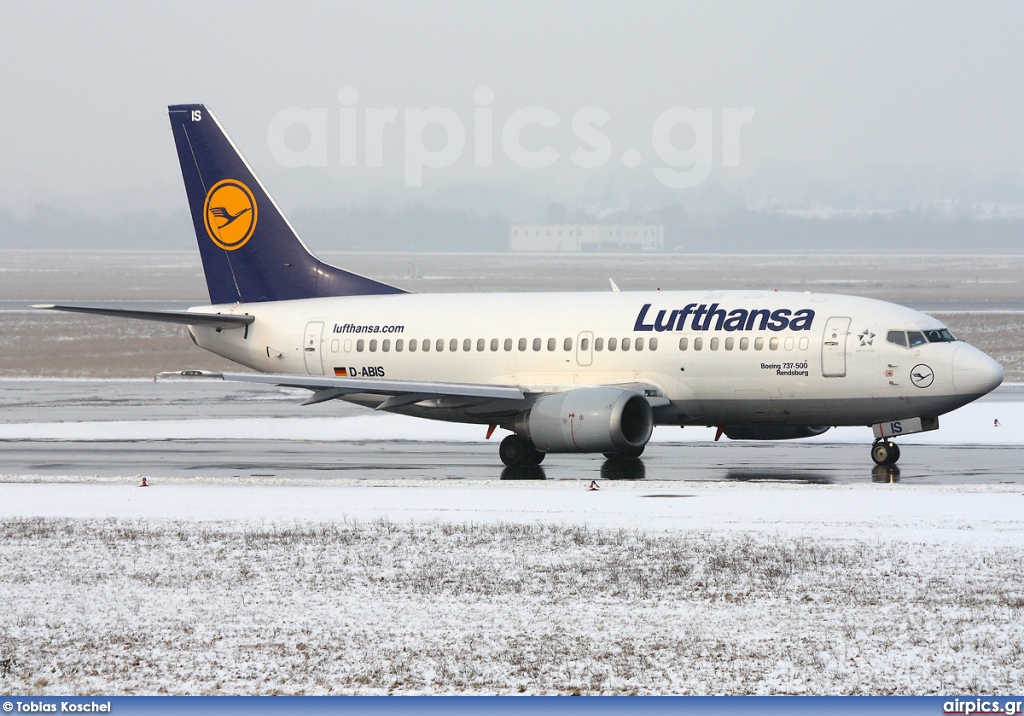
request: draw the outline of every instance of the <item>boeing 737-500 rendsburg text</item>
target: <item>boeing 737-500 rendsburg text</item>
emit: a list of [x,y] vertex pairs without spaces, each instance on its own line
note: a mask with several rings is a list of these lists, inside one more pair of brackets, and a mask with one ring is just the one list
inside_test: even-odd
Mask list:
[[201,105],[175,105],[169,113],[212,305],[181,312],[152,312],[69,306],[46,308],[184,323],[199,346],[259,372],[204,374],[208,377],[299,387],[312,391],[307,405],[337,398],[375,409],[438,420],[475,423],[512,431],[501,443],[500,457],[509,466],[538,464],[548,452],[598,452],[613,456],[640,456],[656,425],[715,425],[728,438],[769,440],[813,436],[839,424],[873,426],[875,438],[870,454],[877,464],[894,464],[900,455],[892,437],[938,428],[938,417],[992,391],[1004,379],[1001,367],[984,353],[954,338],[940,322],[920,312],[876,300],[831,294],[731,291],[417,295],[323,263],[310,253],[210,111]]

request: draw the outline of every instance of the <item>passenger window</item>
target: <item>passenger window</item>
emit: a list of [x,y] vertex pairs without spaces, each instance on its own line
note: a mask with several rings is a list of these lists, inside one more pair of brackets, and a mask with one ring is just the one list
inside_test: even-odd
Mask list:
[[404,340],[402,339],[397,339],[395,343],[395,348],[396,352],[402,352],[404,347]]
[[363,352],[364,350],[365,342],[363,339],[359,339],[356,344],[356,348],[357,352]]
[[512,351],[513,347],[513,342],[511,338],[506,338],[504,341],[504,351],[508,352]]
[[785,350],[790,351],[794,348],[794,339],[791,337],[787,337],[785,340]]
[[377,340],[375,339],[371,339],[369,343],[369,348],[370,352],[376,352],[377,348]]
[[481,338],[477,340],[476,347],[476,351],[480,352],[484,351],[486,346],[486,340]]
[[604,338],[596,338],[594,345],[594,350],[598,352],[603,351],[604,345]]
[[422,352],[429,352],[431,347],[431,339],[423,339],[422,344]]
[[552,337],[547,340],[547,351],[554,351],[556,347],[557,340]]
[[527,350],[527,343],[528,343],[526,338],[520,338],[518,342],[518,350],[522,352]]
[[734,339],[731,337],[725,339],[725,350],[730,351],[734,350]]
[[763,350],[764,343],[764,339],[760,337],[755,338],[754,345],[754,349],[758,351]]
[[773,351],[778,350],[779,344],[779,339],[776,337],[772,337],[769,342],[769,349]]
[[608,338],[608,351],[615,351],[617,346],[617,338]]
[[634,342],[634,347],[636,351],[642,351],[644,348],[644,338],[636,338]]
[[679,349],[682,351],[686,351],[688,347],[688,340],[685,336],[679,339]]
[[563,342],[563,350],[567,352],[572,350],[572,338],[565,338]]
[[496,338],[490,340],[490,350],[493,352],[497,352],[499,349],[499,340]]
[[920,332],[912,331],[908,331],[907,335],[908,339],[909,347],[915,347],[926,343],[924,335]]
[[539,338],[534,338],[532,346],[533,351],[540,351],[542,347],[542,340]]
[[344,342],[343,347],[344,352],[349,353],[352,351],[352,340],[347,338]]
[[710,343],[710,350],[714,351],[718,350],[719,344],[719,339],[716,337],[712,337]]
[[464,339],[463,344],[463,350],[464,352],[468,352],[470,351],[472,347],[472,343],[471,339],[466,338],[468,339]]
[[896,345],[907,347],[906,333],[903,331],[889,331],[887,334],[887,341]]
[[382,342],[382,351],[385,352],[389,352],[390,350],[390,343],[391,345],[390,339],[384,339]]
[[703,346],[703,338],[701,337],[694,338],[693,347],[695,351],[701,351]]
[[589,348],[589,338],[582,338],[580,342],[580,350],[586,352]]
[[410,339],[409,344],[409,351],[412,352],[416,352],[417,348],[417,343],[418,343],[417,339]]
[[658,347],[658,338],[652,337],[649,341],[649,347],[651,351],[656,351]]
[[807,350],[808,348],[809,342],[807,337],[801,337],[799,341],[799,346],[800,350]]
[[629,351],[631,346],[630,338],[624,338],[621,342],[621,351]]
[[331,351],[335,353],[339,352],[340,346],[340,342],[338,339],[334,339],[331,344]]
[[749,338],[744,337],[740,339],[739,345],[740,351],[744,351],[748,350],[749,344]]
[[[437,339],[435,346],[436,352],[442,352],[444,349],[444,339]],[[453,351],[457,350],[457,343],[456,339],[452,339],[449,343],[449,349]]]

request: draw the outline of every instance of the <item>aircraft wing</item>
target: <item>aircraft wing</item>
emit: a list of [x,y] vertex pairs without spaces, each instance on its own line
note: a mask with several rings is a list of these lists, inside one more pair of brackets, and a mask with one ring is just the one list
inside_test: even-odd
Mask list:
[[369,378],[344,378],[325,376],[221,372],[186,370],[187,371],[159,373],[158,378],[186,377],[217,379],[231,381],[259,383],[308,389],[315,392],[303,405],[314,404],[352,394],[389,396],[377,409],[382,410],[399,407],[434,398],[477,398],[491,400],[525,400],[525,393],[519,387],[494,385],[392,380]]
[[204,324],[228,328],[244,326],[250,324],[255,320],[253,316],[247,315],[219,314],[211,314],[181,311],[153,311],[97,307],[56,305],[52,304],[36,304],[31,308],[97,315],[190,325],[200,325]]

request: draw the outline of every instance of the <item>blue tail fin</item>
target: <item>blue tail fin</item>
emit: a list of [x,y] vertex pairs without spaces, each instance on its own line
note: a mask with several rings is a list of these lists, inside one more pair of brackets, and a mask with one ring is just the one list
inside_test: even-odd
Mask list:
[[169,114],[211,300],[215,304],[268,301],[333,296],[405,293],[401,289],[331,266],[320,261],[307,249],[211,112],[202,105],[171,105]]

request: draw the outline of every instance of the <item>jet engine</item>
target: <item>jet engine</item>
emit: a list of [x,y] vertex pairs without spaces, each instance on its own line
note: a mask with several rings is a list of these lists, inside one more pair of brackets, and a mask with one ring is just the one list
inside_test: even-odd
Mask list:
[[760,425],[741,425],[737,426],[724,426],[723,433],[732,440],[782,440],[812,437],[823,433],[830,429],[830,426],[782,426]]
[[646,398],[635,391],[608,387],[595,387],[578,389],[545,396],[537,400],[529,410],[517,416],[514,429],[517,434],[530,440],[540,452],[630,452],[641,450],[651,437],[654,423],[652,408]]

